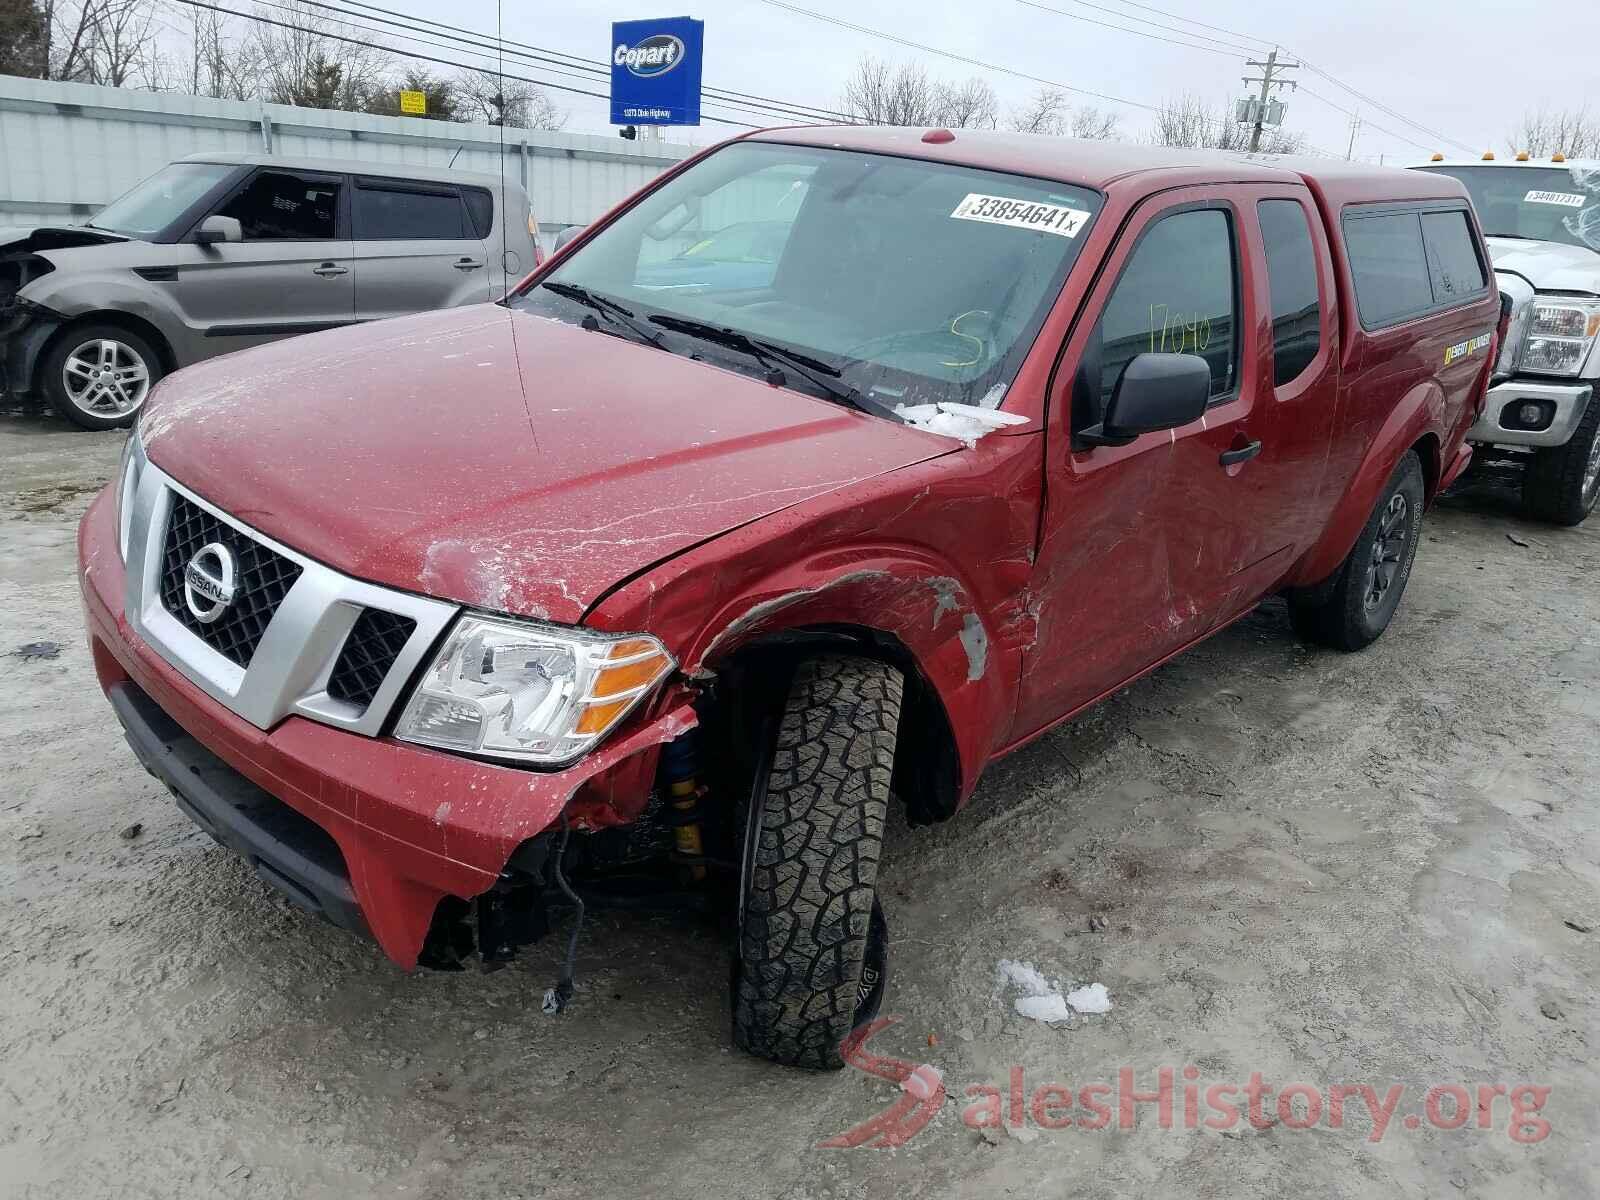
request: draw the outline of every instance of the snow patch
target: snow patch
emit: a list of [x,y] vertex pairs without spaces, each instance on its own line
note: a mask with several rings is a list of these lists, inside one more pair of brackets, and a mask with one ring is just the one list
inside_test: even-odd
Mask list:
[[1049,1024],[1070,1022],[1075,1014],[1087,1015],[1108,1013],[1112,1007],[1108,991],[1103,984],[1096,982],[1072,990],[1063,995],[1060,985],[1047,978],[1031,962],[1003,959],[997,964],[996,977],[998,986],[1012,988],[1021,993],[1014,1001],[1015,1012],[1024,1017]]
[[1107,989],[1103,984],[1096,982],[1076,989],[1068,993],[1065,999],[1067,1004],[1080,1014],[1101,1014],[1109,1012],[1112,1006]]
[[896,405],[894,412],[906,423],[914,427],[959,440],[970,449],[985,435],[997,429],[1027,423],[1027,417],[980,406],[942,401],[933,404],[913,405]]

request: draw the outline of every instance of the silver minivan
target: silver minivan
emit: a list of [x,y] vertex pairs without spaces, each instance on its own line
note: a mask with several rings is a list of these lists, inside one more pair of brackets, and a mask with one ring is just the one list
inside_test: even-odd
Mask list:
[[409,165],[205,153],[173,162],[106,207],[84,226],[0,230],[0,391],[41,395],[61,414],[89,430],[130,424],[159,377],[191,362],[280,338],[424,310],[498,300],[535,265],[537,253],[528,201],[521,187],[493,176]]

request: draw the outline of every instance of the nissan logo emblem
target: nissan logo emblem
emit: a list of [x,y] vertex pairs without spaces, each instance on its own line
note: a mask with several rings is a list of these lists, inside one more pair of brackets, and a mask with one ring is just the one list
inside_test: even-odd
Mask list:
[[184,576],[184,595],[187,608],[198,621],[209,625],[221,618],[231,605],[235,597],[236,562],[232,551],[221,543],[213,542],[204,546],[193,555],[186,566]]

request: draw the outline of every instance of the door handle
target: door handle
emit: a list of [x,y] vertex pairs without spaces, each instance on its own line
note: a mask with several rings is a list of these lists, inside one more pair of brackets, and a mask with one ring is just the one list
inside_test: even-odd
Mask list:
[[312,270],[321,277],[330,277],[348,274],[349,268],[333,262],[325,262]]
[[1258,455],[1262,448],[1262,443],[1259,439],[1253,441],[1242,447],[1222,452],[1219,457],[1220,464],[1225,467],[1242,463],[1248,461]]
[[453,266],[459,270],[469,270],[481,268],[484,265],[482,260],[473,259],[469,257],[462,257],[454,262]]

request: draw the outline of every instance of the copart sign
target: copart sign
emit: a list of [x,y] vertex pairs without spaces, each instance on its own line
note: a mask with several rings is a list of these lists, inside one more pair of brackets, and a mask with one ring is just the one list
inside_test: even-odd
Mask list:
[[704,22],[685,17],[640,21],[615,22],[612,27],[611,66],[611,122],[620,125],[699,125]]

